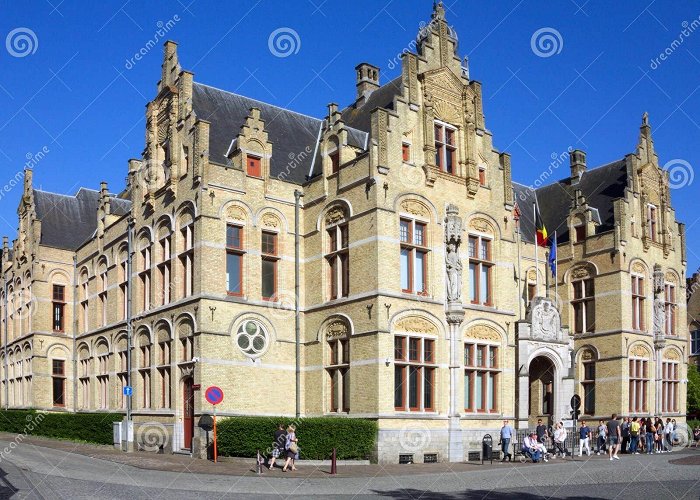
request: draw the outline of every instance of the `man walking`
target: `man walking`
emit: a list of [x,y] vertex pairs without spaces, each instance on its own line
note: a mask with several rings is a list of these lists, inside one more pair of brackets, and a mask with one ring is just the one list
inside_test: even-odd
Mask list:
[[547,447],[547,438],[549,437],[549,433],[546,426],[542,423],[542,419],[538,419],[537,423],[536,432],[538,442],[542,444],[546,451]]
[[508,420],[503,420],[503,426],[500,431],[500,440],[501,448],[503,453],[502,462],[505,462],[507,456],[508,461],[511,462],[510,443],[514,434],[514,430],[509,424]]
[[619,460],[618,454],[620,446],[621,434],[620,422],[617,419],[617,414],[612,414],[611,420],[608,421],[606,425],[607,429],[609,460],[611,461],[614,459]]
[[587,456],[590,456],[591,453],[589,443],[591,432],[590,428],[586,424],[586,422],[582,420],[581,422],[581,426],[579,429],[579,435],[580,439],[579,444],[579,456],[582,456],[583,448],[585,447],[587,452]]

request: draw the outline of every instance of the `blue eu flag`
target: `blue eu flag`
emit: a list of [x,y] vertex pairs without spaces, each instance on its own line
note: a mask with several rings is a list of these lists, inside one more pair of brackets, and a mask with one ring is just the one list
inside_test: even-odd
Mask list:
[[556,278],[557,266],[557,237],[555,232],[553,236],[550,240],[550,248],[548,261],[553,277]]

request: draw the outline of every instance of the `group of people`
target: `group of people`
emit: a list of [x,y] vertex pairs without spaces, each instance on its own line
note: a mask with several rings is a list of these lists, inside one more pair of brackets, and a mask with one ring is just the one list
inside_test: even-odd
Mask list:
[[285,429],[284,424],[279,424],[277,429],[274,433],[271,454],[269,461],[269,470],[274,470],[278,458],[286,459],[282,469],[286,473],[291,464],[291,470],[296,472],[295,460],[299,458],[299,451],[298,440],[296,436],[296,429],[294,425],[290,425]]
[[[628,417],[623,418],[621,423],[614,414],[612,419],[606,423],[602,420],[599,421],[597,443],[597,455],[608,452],[612,459],[616,459],[618,452],[633,454],[647,453],[647,454],[671,452],[676,438],[676,419],[667,418],[665,424],[663,419],[650,417],[646,418]],[[586,447],[587,455],[591,454],[589,443],[592,432],[583,420],[579,432],[580,441],[579,456]]]
[[[620,421],[615,413],[607,422],[600,420],[597,429],[597,455],[608,453],[610,461],[619,460],[619,453],[637,454],[642,453],[664,453],[672,451],[673,444],[676,437],[676,419],[667,418],[665,423],[661,418],[650,418],[625,417]],[[537,462],[560,456],[565,457],[570,454],[566,447],[567,431],[561,421],[555,424],[554,429],[550,430],[539,418],[536,428],[524,438],[521,447],[522,454]],[[510,447],[515,437],[515,432],[506,419],[500,432],[500,443],[503,454],[502,462],[513,460]],[[583,419],[578,430],[579,440],[579,456],[582,456],[585,448],[587,456],[591,456],[591,443],[594,433]],[[550,438],[553,443],[553,454],[547,448]]]

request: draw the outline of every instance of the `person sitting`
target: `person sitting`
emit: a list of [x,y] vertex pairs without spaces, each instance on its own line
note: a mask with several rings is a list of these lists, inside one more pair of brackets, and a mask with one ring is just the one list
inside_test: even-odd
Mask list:
[[[531,432],[530,435],[525,437],[523,441],[522,447],[522,451],[524,455],[532,459],[533,463],[539,462],[543,457],[541,446],[543,446],[537,440],[537,436],[536,432]],[[545,457],[543,461],[548,461]]]

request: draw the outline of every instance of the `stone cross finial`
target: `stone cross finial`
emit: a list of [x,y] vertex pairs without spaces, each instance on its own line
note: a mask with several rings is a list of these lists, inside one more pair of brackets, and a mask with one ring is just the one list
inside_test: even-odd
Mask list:
[[433,18],[435,19],[444,20],[445,18],[445,11],[444,6],[442,1],[440,1],[436,3],[434,2],[433,10],[434,10],[433,14]]
[[643,114],[642,119],[642,125],[645,126],[649,126],[648,116],[648,112],[645,111]]

